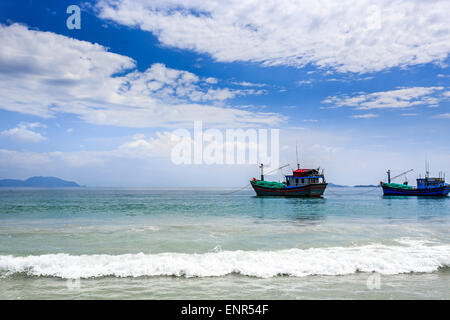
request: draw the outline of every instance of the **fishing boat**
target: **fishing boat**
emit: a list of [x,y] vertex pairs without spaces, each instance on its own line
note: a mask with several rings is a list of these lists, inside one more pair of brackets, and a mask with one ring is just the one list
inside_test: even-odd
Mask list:
[[[275,182],[265,181],[264,176],[264,165],[260,164],[261,173],[261,177],[259,180],[254,178],[250,182],[258,197],[259,196],[271,196],[294,197],[318,197],[322,196],[327,186],[323,171],[320,171],[320,168],[316,169],[301,169],[299,164],[297,164],[297,170],[293,170],[291,175],[285,175],[285,182]],[[278,168],[281,169],[289,165]]]
[[388,183],[381,182],[381,186],[383,190],[384,195],[421,196],[447,196],[450,192],[450,186],[445,181],[445,174],[439,173],[439,177],[435,178],[429,176],[429,172],[428,169],[424,178],[420,177],[416,179],[417,183],[417,187],[410,186],[406,180],[403,184],[392,183],[391,181],[412,171],[412,169],[392,178],[391,177],[391,172],[389,169],[387,172],[388,179]]

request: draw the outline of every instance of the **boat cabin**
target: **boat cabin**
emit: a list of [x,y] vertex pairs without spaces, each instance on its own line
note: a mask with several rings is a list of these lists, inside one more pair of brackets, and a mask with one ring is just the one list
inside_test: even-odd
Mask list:
[[417,188],[420,189],[433,188],[443,186],[445,182],[444,179],[440,178],[420,178],[418,179],[417,180]]
[[314,169],[299,169],[292,172],[294,174],[285,176],[286,180],[286,186],[299,186],[311,184],[325,183],[325,179],[322,173],[321,175],[318,170]]

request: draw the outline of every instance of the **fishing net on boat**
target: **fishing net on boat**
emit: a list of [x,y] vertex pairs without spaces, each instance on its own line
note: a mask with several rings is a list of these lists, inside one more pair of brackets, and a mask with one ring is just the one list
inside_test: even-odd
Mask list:
[[276,182],[264,181],[252,181],[253,184],[257,186],[269,188],[285,188],[285,184],[283,183]]
[[414,188],[408,185],[403,184],[391,183],[387,183],[385,184],[387,187],[401,189],[410,190],[414,189]]

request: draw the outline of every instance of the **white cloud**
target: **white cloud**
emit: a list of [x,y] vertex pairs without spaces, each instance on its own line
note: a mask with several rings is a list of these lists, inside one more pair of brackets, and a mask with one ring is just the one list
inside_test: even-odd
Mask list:
[[308,85],[312,84],[313,82],[313,80],[301,80],[296,82],[297,86]]
[[245,90],[232,90],[228,88],[211,88],[206,84],[216,84],[218,79],[212,78],[208,78],[201,80],[195,74],[185,71],[167,68],[164,64],[156,63],[144,72],[135,71],[128,74],[123,78],[123,82],[120,89],[121,94],[134,97],[150,97],[163,101],[175,103],[189,102],[218,101],[222,101],[233,98],[237,95],[255,94],[255,91]]
[[116,157],[135,158],[167,157],[169,157],[171,150],[174,145],[178,143],[172,139],[172,133],[168,132],[157,132],[155,137],[150,138],[146,139],[145,135],[141,134],[137,134],[133,136],[133,140],[127,142],[122,144],[115,150],[109,152],[109,154]]
[[447,58],[450,51],[450,42],[448,38],[450,23],[448,16],[450,1],[432,1],[410,0],[399,1],[383,0],[376,1],[370,0],[340,0],[307,1],[295,0],[266,0],[263,4],[256,0],[222,1],[216,0],[99,0],[96,7],[100,18],[110,19],[122,25],[137,26],[143,30],[150,31],[165,45],[209,54],[215,59],[222,62],[247,61],[271,65],[285,65],[301,67],[311,63],[323,68],[332,68],[341,72],[368,72],[384,70],[393,67],[402,67],[432,62],[440,63]]
[[[337,82],[348,83],[354,81],[364,81],[371,80],[375,77],[372,76],[360,77],[355,76],[355,74],[347,74],[343,76],[342,76],[339,78],[326,78],[325,81],[330,82]],[[326,72],[327,73],[329,74],[330,73]]]
[[246,87],[263,87],[267,86],[267,84],[261,83],[255,83],[244,81],[240,82],[232,81],[231,84]]
[[20,123],[17,127],[6,130],[0,132],[0,137],[6,137],[16,141],[22,142],[35,143],[40,142],[47,139],[47,138],[43,136],[39,133],[30,129],[41,127],[45,127],[46,126],[39,123]]
[[212,77],[209,77],[204,80],[204,81],[211,84],[215,84],[219,82],[218,81],[217,79]]
[[311,146],[312,151],[313,150],[319,150],[320,152],[327,153],[335,153],[338,149],[334,147],[325,145],[315,144]]
[[442,114],[441,114],[434,116],[434,118],[441,119],[450,119],[450,113],[444,113]]
[[192,124],[194,120],[202,120],[206,123],[225,126],[276,125],[284,119],[281,115],[272,113],[252,112],[223,105],[225,101],[238,95],[261,94],[265,93],[255,90],[237,90],[213,87],[214,82],[213,78],[201,79],[193,73],[169,68],[162,64],[154,64],[144,72],[140,72],[135,69],[135,62],[128,57],[109,52],[103,46],[70,38],[52,33],[31,30],[24,26],[16,24],[5,26],[0,24],[0,42],[3,48],[0,52],[0,108],[47,118],[52,117],[59,113],[72,113],[86,121],[94,124],[132,127],[167,127],[181,125],[186,126]]
[[41,165],[61,161],[66,165],[72,167],[78,167],[102,165],[113,159],[143,159],[169,157],[171,148],[177,143],[171,140],[172,133],[168,132],[157,132],[155,137],[146,139],[145,135],[139,134],[134,135],[132,139],[120,145],[116,149],[93,151],[78,151],[64,152],[60,151],[44,152],[17,151],[0,149],[0,166],[11,167],[21,166],[26,167],[37,168]]
[[51,163],[52,159],[50,157],[48,153],[44,153],[24,151],[17,151],[2,149],[0,149],[0,163],[1,167],[6,168],[12,168],[16,167],[23,168],[33,168],[31,169],[39,168],[40,165]]
[[54,152],[42,153],[40,154],[44,157],[45,156],[52,162],[62,161],[65,165],[74,168],[78,167],[93,166],[103,165],[107,161],[109,156],[109,152],[99,151],[74,151],[70,152],[52,151]]
[[351,116],[351,118],[360,119],[364,119],[377,118],[378,116],[377,114],[369,113],[367,114],[355,115]]
[[409,88],[401,88],[393,90],[371,93],[358,93],[351,96],[346,95],[329,97],[321,102],[329,105],[332,104],[331,108],[335,108],[347,106],[354,107],[359,110],[382,109],[408,108],[420,105],[434,106],[439,104],[439,102],[445,98],[440,92],[445,88],[441,87],[413,87]]
[[401,116],[407,117],[411,117],[418,116],[418,114],[416,113],[402,113]]
[[294,126],[288,127],[289,130],[306,130],[306,128],[304,127]]

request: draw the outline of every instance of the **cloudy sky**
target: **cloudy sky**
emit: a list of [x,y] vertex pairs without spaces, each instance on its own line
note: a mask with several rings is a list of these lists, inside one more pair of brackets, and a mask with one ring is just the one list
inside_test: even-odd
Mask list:
[[[90,186],[241,186],[260,171],[253,165],[176,165],[171,162],[171,132],[179,128],[192,128],[194,120],[202,120],[206,128],[280,128],[280,162],[295,164],[295,145],[298,140],[301,164],[307,167],[324,167],[329,181],[342,184],[360,184],[379,183],[388,167],[397,172],[415,168],[410,180],[423,171],[425,160],[431,161],[431,172],[450,171],[450,23],[448,16],[450,1],[390,0],[368,1],[331,0],[313,1],[279,0],[258,1],[174,0],[23,1],[3,0],[0,4],[0,178],[25,178],[36,175],[56,176]],[[73,3],[81,7],[81,29],[68,30],[66,8]]]

